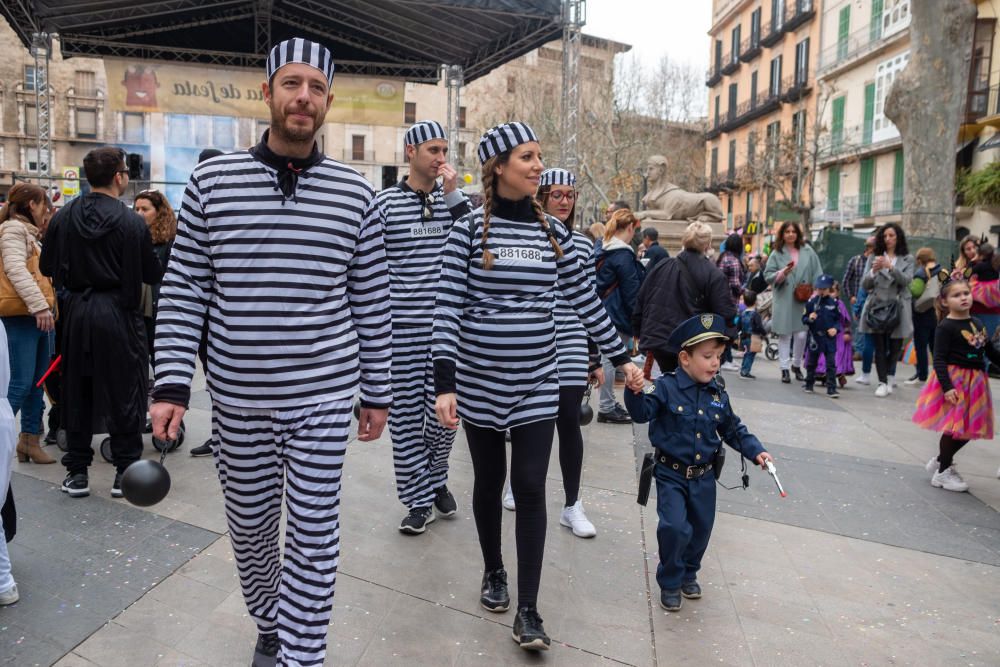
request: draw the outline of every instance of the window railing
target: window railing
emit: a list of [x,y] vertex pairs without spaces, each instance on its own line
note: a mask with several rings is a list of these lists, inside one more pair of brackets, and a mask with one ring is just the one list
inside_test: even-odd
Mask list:
[[375,162],[374,151],[347,149],[343,149],[343,161],[348,162]]
[[884,36],[881,30],[873,30],[871,26],[866,26],[847,36],[847,40],[839,40],[820,53],[817,71],[820,75],[829,71],[843,63],[870,52],[888,40],[892,35]]
[[963,121],[966,124],[972,124],[982,118],[998,115],[1000,115],[1000,85],[995,85],[987,89],[983,89],[969,90],[967,94],[967,101]]

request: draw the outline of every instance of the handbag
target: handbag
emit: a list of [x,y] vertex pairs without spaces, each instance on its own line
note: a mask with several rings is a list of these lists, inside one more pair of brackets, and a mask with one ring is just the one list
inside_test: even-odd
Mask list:
[[875,333],[891,333],[899,323],[900,319],[899,303],[896,299],[888,301],[878,301],[871,303],[865,315],[865,323],[870,330]]
[[761,336],[755,334],[751,335],[749,349],[751,353],[760,353],[762,350],[762,340]]
[[914,311],[921,313],[925,312],[933,308],[936,300],[940,292],[940,281],[935,277],[930,277],[926,280],[924,290],[916,300],[913,305]]
[[801,282],[794,288],[794,297],[797,301],[802,302],[808,301],[812,294],[813,290],[813,286],[807,282]]
[[[14,288],[3,267],[2,255],[0,255],[0,316],[5,317],[31,315],[26,304]],[[55,312],[55,295],[51,280],[42,274],[39,267],[39,252],[37,247],[32,243],[32,252],[26,260],[26,267],[45,298],[50,311]]]

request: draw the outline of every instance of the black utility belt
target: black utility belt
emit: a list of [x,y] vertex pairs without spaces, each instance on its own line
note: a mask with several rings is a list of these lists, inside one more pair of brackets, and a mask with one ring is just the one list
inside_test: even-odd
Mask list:
[[681,473],[685,476],[685,479],[699,479],[714,468],[714,461],[699,465],[689,465],[659,450],[655,454],[657,462],[667,466],[671,469]]

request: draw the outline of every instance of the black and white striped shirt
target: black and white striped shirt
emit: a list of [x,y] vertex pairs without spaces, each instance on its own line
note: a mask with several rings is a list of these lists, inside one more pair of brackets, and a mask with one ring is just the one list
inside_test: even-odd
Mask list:
[[498,201],[490,222],[487,246],[496,258],[492,270],[482,268],[483,209],[478,209],[455,224],[445,246],[433,327],[432,353],[435,364],[435,389],[438,394],[456,390],[459,416],[471,424],[499,430],[557,417],[558,405],[558,378],[553,311],[558,287],[598,346],[619,365],[630,360],[601,303],[577,261],[571,234],[554,217],[548,220],[565,254],[558,260],[527,199],[519,202]]
[[[424,199],[403,180],[398,184],[380,192],[375,200],[382,226],[389,273],[393,326],[431,328],[443,247],[454,220],[468,213],[470,208],[464,194],[458,190],[445,195],[439,184]],[[431,216],[426,219],[423,214],[425,200]]]
[[[571,303],[563,296],[560,282],[560,288],[557,294],[554,315],[556,326],[556,343],[558,359],[559,385],[563,387],[586,386],[590,362],[590,353],[586,331]],[[576,259],[587,276],[587,283],[590,289],[595,290],[594,248],[591,240],[581,232],[574,230],[572,234]]]
[[358,172],[315,152],[315,160],[300,170],[282,171],[283,162],[260,154],[264,139],[255,149],[214,158],[196,167],[183,196],[178,233],[160,295],[156,334],[155,398],[186,403],[203,324],[208,323],[208,378],[213,400],[235,407],[284,408],[353,398],[360,378],[362,400],[372,407],[389,406],[390,324],[388,280],[380,221],[373,203],[374,191]]

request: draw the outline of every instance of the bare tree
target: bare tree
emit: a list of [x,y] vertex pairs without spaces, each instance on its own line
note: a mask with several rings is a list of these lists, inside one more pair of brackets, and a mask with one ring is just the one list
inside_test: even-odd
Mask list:
[[970,0],[911,0],[910,41],[913,47],[909,62],[895,79],[885,102],[885,114],[898,128],[903,139],[904,187],[903,224],[909,234],[953,239],[955,162],[954,153],[960,122],[960,111],[965,100],[977,8]]

